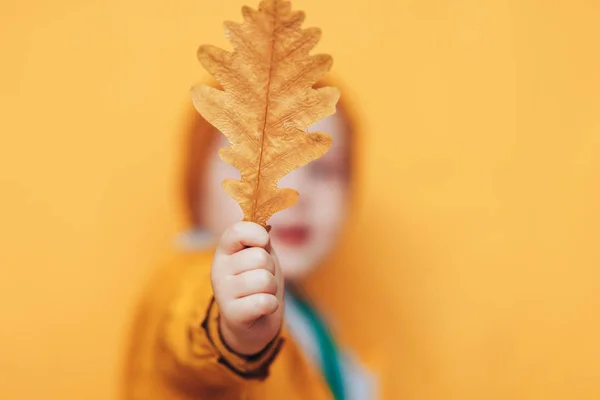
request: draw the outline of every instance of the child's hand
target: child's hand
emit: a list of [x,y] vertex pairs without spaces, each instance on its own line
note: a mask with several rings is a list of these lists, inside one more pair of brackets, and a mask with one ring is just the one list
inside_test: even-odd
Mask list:
[[282,323],[284,303],[283,296],[284,283],[277,258],[270,246],[269,233],[260,225],[248,222],[239,222],[232,226],[222,235],[217,248],[211,271],[211,279],[214,295],[220,311],[220,329],[224,341],[232,350],[242,355],[253,355],[264,349],[277,335]]

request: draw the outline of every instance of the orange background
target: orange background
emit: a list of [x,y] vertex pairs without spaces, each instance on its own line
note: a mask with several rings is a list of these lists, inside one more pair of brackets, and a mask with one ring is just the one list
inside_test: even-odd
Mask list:
[[[355,93],[366,127],[364,186],[361,196],[362,233],[356,237],[367,250],[355,256],[366,268],[361,283],[343,278],[339,285],[355,294],[330,305],[369,313],[368,321],[380,321],[394,348],[387,354],[384,393],[407,399],[600,399],[600,31],[600,4],[594,1],[404,0],[334,1],[298,0],[294,4],[308,13],[307,25],[321,27],[325,33],[318,50],[333,54],[336,71]],[[30,1],[3,0],[0,10],[0,399],[115,399],[127,322],[142,282],[166,254],[181,223],[176,191],[189,87],[203,76],[194,54],[199,43],[226,46],[220,21],[241,18],[239,1],[172,0]]]

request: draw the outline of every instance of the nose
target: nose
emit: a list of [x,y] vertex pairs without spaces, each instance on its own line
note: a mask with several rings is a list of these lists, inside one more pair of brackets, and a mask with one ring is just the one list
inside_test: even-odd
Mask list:
[[279,182],[279,187],[284,188],[292,188],[297,190],[301,189],[300,185],[302,185],[302,175],[300,169],[296,169],[282,178]]
[[305,202],[308,196],[302,196],[302,193],[306,193],[308,188],[310,184],[305,172],[302,168],[293,171],[281,179],[278,186],[281,188],[291,188],[297,190],[301,194],[298,202]]

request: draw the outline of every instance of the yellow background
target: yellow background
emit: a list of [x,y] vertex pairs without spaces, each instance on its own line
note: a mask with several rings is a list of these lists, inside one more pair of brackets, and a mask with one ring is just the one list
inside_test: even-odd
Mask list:
[[[380,360],[385,369],[383,394],[405,399],[600,399],[600,169],[600,3],[595,1],[405,0],[334,1],[298,0],[294,4],[308,13],[307,25],[322,27],[325,36],[318,48],[335,56],[335,69],[355,95],[366,127],[360,233],[353,238],[365,250],[354,256],[364,268],[362,281],[352,280],[343,268],[336,271],[345,294],[329,306],[363,314],[372,327],[368,335],[384,327],[385,344],[394,347]],[[181,130],[188,103],[188,88],[204,75],[194,57],[197,46],[205,42],[225,46],[220,21],[241,18],[239,1],[172,0],[32,1],[2,0],[0,10],[0,399],[115,399],[126,324],[142,282],[167,251],[181,223],[177,194]],[[340,312],[341,324],[352,329],[350,311]]]

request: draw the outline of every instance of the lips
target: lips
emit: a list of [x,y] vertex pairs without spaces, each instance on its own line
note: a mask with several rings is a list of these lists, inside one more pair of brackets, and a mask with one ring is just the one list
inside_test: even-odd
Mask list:
[[301,246],[307,243],[310,237],[310,230],[307,226],[303,225],[291,225],[285,226],[273,227],[272,233],[273,237],[281,243],[288,246],[292,247],[296,247]]

